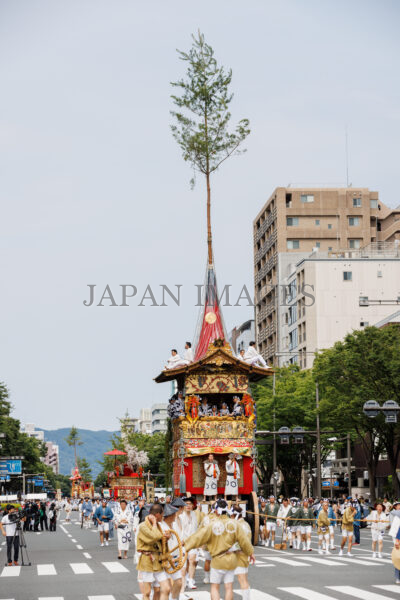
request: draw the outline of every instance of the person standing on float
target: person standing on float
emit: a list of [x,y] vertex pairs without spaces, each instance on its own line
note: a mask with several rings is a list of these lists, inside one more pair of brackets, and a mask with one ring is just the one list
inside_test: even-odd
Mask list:
[[204,463],[204,468],[206,477],[205,481],[204,492],[204,501],[211,498],[215,498],[218,493],[218,480],[220,476],[220,470],[218,465],[214,458],[214,454],[209,454],[207,459]]

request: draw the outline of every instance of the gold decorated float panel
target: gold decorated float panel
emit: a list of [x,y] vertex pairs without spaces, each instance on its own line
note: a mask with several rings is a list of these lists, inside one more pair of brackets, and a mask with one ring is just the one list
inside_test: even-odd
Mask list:
[[187,457],[204,455],[211,453],[215,454],[224,454],[226,459],[226,454],[233,453],[243,456],[251,456],[252,452],[252,445],[250,440],[240,439],[233,440],[231,439],[220,440],[222,439],[207,439],[199,440],[193,439],[185,442],[185,454]]
[[216,394],[231,393],[246,393],[248,389],[248,377],[242,373],[228,373],[222,371],[217,373],[205,374],[193,373],[187,376],[185,382],[185,390],[187,395],[194,394],[200,394],[211,393]]
[[220,440],[227,439],[246,439],[250,441],[252,439],[255,426],[253,422],[249,422],[249,419],[244,417],[236,419],[232,417],[203,417],[191,423],[187,420],[181,420],[174,429],[174,434],[175,441],[182,434],[184,440],[197,439],[216,439]]

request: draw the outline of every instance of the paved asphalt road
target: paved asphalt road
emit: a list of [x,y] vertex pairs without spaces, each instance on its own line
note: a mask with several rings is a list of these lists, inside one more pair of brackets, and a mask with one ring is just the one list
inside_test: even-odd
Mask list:
[[[67,525],[61,518],[56,533],[27,533],[26,537],[32,566],[18,567],[3,567],[6,558],[4,542],[0,547],[0,600],[141,600],[132,558],[133,553],[130,549],[128,560],[117,560],[116,539],[112,540],[109,547],[100,547],[98,531],[82,529],[76,520]],[[316,535],[313,536],[312,552],[293,551],[277,551],[260,547],[256,548],[257,564],[250,569],[250,581],[252,589],[252,600],[295,600],[301,598],[308,600],[379,600],[400,598],[400,585],[394,585],[394,574],[390,558],[391,540],[386,536],[383,559],[372,559],[370,548],[370,530],[361,530],[361,546],[354,547],[354,558],[338,557],[336,552],[327,557],[319,555],[316,549]],[[194,600],[209,600],[209,587],[203,584],[202,562],[200,562],[196,575],[198,589],[190,593]],[[234,600],[240,600],[240,592],[235,592]],[[77,519],[77,513],[73,513],[73,519]]]

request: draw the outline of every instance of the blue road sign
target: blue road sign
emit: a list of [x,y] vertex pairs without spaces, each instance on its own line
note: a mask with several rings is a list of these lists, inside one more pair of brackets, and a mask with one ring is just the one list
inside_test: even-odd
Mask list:
[[3,475],[21,474],[22,472],[22,460],[3,459],[1,460],[0,461],[0,474]]

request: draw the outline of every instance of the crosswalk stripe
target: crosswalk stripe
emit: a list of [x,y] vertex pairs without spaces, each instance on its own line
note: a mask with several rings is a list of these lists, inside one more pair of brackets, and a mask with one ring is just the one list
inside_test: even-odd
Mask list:
[[92,558],[90,554],[86,552],[83,552],[83,554],[86,559],[90,559]]
[[87,563],[70,563],[70,565],[75,574],[89,574],[93,573],[93,570],[92,570]]
[[[264,592],[255,589],[251,589],[251,596],[252,600],[278,600],[276,597]],[[234,590],[234,593],[241,595],[242,595],[242,591],[240,590]]]
[[390,597],[379,594],[372,592],[367,591],[351,586],[326,586],[334,591],[342,593],[358,598],[362,600],[390,600]]
[[379,558],[375,558],[371,560],[379,562],[381,563],[392,564],[392,560],[391,559]]
[[277,589],[279,589],[304,599],[307,600],[336,600],[331,596],[324,594],[311,590],[307,588],[299,587],[281,587]]
[[270,561],[268,560],[270,560],[282,563],[288,565],[298,567],[309,567],[312,565],[309,565],[289,559],[288,559],[281,557],[276,557],[268,556],[268,559],[266,556],[264,560]]
[[122,564],[118,562],[102,562],[103,566],[105,566],[108,571],[112,573],[118,573],[129,572],[129,570]]
[[347,563],[341,562],[339,560],[335,561],[328,559],[316,557],[307,556],[297,557],[300,560],[308,561],[318,563],[324,564],[328,566],[347,566]]
[[81,550],[84,548],[82,546],[78,544],[77,547],[77,549]]
[[77,543],[77,540],[72,538],[71,540],[73,543]]
[[40,576],[57,575],[57,573],[54,565],[52,564],[41,564],[37,565],[37,574]]
[[64,600],[64,597],[39,597],[38,600]]
[[98,596],[88,596],[88,600],[115,600],[115,597],[112,595],[102,595]]
[[400,586],[395,584],[389,584],[385,585],[374,585],[372,586],[389,592],[394,593],[400,594]]
[[[350,563],[363,565],[368,566],[380,566],[378,562],[372,562],[367,560],[361,559],[357,559],[353,557],[338,556],[338,561],[350,562]],[[334,556],[330,557],[334,560],[336,560],[336,556]]]
[[0,576],[1,577],[16,577],[20,575],[21,566],[5,566]]

